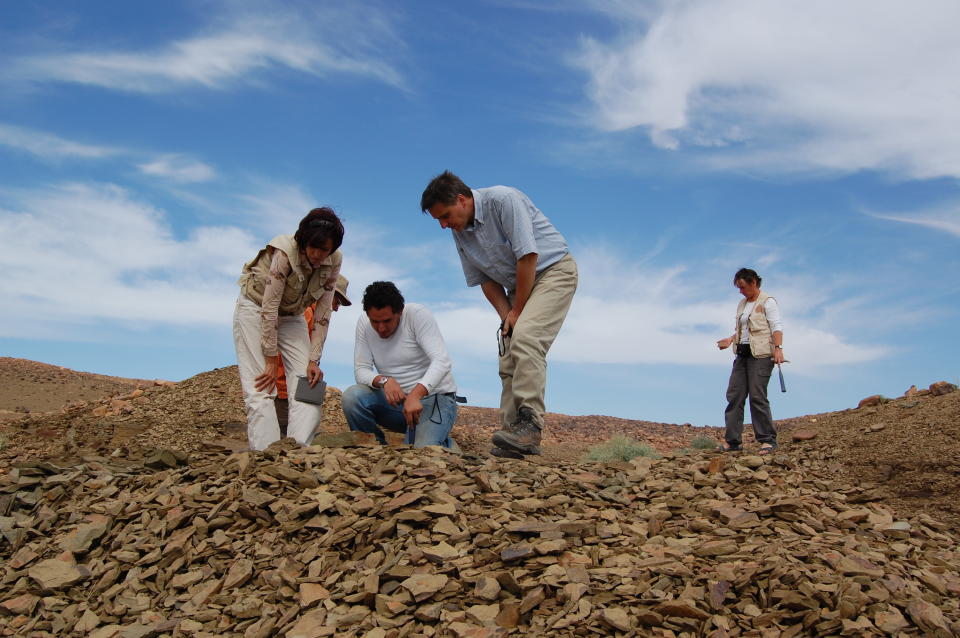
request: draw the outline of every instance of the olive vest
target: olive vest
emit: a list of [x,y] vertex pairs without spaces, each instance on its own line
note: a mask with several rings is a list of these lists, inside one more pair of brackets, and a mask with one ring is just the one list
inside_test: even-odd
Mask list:
[[322,261],[319,267],[311,271],[309,264],[301,263],[299,250],[293,235],[281,235],[272,239],[257,255],[254,259],[244,265],[239,282],[242,294],[255,303],[262,305],[264,290],[269,274],[272,257],[270,247],[285,252],[292,269],[286,278],[278,314],[286,316],[301,314],[310,305],[316,302],[326,291],[324,285],[335,269],[338,273],[342,262],[342,254],[338,249]]
[[[773,336],[766,317],[765,302],[770,296],[760,291],[757,298],[753,309],[748,318],[747,324],[751,354],[755,358],[767,358],[772,356],[773,344]],[[737,312],[734,345],[741,343],[741,327],[740,318],[748,302],[745,297],[739,302]]]

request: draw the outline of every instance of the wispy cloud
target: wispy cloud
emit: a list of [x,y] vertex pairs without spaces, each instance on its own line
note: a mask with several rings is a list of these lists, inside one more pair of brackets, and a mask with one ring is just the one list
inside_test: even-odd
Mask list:
[[866,212],[871,216],[881,219],[917,225],[950,234],[960,238],[960,202],[947,207],[919,212],[907,213],[890,213]]
[[164,93],[192,87],[223,89],[262,80],[266,73],[288,70],[320,76],[335,74],[364,76],[402,89],[405,79],[392,63],[402,46],[388,16],[374,7],[342,8],[278,5],[256,12],[238,9],[227,2],[221,9],[227,16],[204,32],[149,49],[108,50],[32,53],[11,61],[2,76],[26,82],[61,82],[90,85],[116,90],[143,93]]
[[0,145],[5,146],[27,152],[45,160],[56,160],[65,158],[98,159],[114,156],[124,152],[120,149],[104,146],[80,143],[37,130],[0,123]]
[[657,2],[658,11],[638,13],[618,3],[599,3],[601,9],[625,25],[620,37],[607,41],[585,38],[574,62],[589,74],[588,94],[594,107],[589,120],[594,127],[613,132],[636,128],[647,130],[651,144],[662,149],[693,152],[709,168],[783,172],[882,170],[905,178],[960,177],[960,97],[951,84],[960,50],[953,26],[960,20],[960,5],[949,0],[930,0],[921,11],[895,0],[856,0],[841,3],[819,0],[802,3],[771,3],[758,0],[696,0],[680,3]]
[[87,161],[99,161],[111,159],[121,159],[137,163],[137,169],[143,174],[180,183],[191,183],[208,181],[216,177],[216,171],[210,166],[187,154],[181,153],[159,154],[122,147],[87,144],[68,139],[43,131],[31,128],[9,125],[0,123],[0,145],[27,152],[46,162],[57,162],[66,160]]
[[208,165],[188,156],[176,154],[163,155],[138,166],[144,174],[166,178],[182,183],[210,181],[215,175],[215,171]]

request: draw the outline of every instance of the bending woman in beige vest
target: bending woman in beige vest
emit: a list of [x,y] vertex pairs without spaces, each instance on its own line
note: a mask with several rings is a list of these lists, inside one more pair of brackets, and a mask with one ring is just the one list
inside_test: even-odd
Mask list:
[[774,365],[784,362],[782,324],[778,305],[775,299],[760,291],[761,279],[753,269],[742,268],[735,274],[734,284],[743,296],[738,306],[734,334],[716,342],[721,351],[735,344],[735,357],[726,395],[728,403],[725,413],[726,439],[725,451],[737,451],[741,449],[745,401],[749,395],[752,424],[756,440],[761,443],[759,454],[768,454],[777,448],[777,440],[767,393],[767,388]]
[[[234,315],[234,337],[247,416],[248,439],[251,449],[262,450],[281,437],[274,402],[278,372],[277,355],[281,356],[284,367],[294,375],[305,375],[312,386],[324,376],[318,365],[326,335],[335,287],[342,263],[342,255],[339,250],[344,232],[342,223],[330,208],[316,208],[302,219],[295,235],[278,235],[245,266],[238,282],[241,289]],[[297,401],[290,397],[288,434],[302,445],[310,444],[322,414],[318,406]],[[312,338],[308,333],[303,311],[317,301]]]

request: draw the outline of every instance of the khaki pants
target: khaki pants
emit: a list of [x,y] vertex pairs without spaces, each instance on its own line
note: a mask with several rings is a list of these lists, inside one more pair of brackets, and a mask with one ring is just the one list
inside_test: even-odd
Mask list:
[[[252,450],[262,450],[281,437],[274,401],[276,394],[275,388],[270,394],[255,390],[255,378],[264,371],[265,361],[261,346],[261,329],[260,306],[254,302],[241,295],[237,302],[234,315],[233,330],[247,419],[248,442]],[[278,348],[288,375],[288,386],[290,390],[288,435],[294,438],[302,445],[309,445],[323,414],[318,406],[297,401],[293,398],[298,374],[305,374],[309,352],[309,338],[306,324],[303,315],[280,316],[278,330]]]
[[578,272],[575,260],[569,254],[538,275],[530,297],[513,329],[512,337],[506,339],[506,354],[499,359],[499,373],[502,383],[501,408],[500,414],[502,425],[506,427],[515,421],[519,408],[526,407],[534,411],[542,428],[542,417],[545,410],[546,356],[562,325],[571,304],[578,282]]

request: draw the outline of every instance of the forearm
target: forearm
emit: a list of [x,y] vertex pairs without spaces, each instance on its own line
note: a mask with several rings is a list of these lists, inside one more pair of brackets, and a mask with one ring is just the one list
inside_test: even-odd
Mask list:
[[407,395],[408,398],[412,398],[416,400],[420,400],[425,397],[428,393],[427,389],[423,384],[418,383]]
[[537,253],[530,253],[518,259],[516,269],[516,289],[514,297],[513,309],[519,314],[521,313],[532,292],[536,277]]
[[772,339],[774,347],[782,347],[783,341],[783,335],[782,331],[777,330],[772,333]]
[[481,288],[486,298],[498,314],[502,320],[511,309],[510,303],[505,290],[501,285],[491,280],[488,280],[481,284]]

